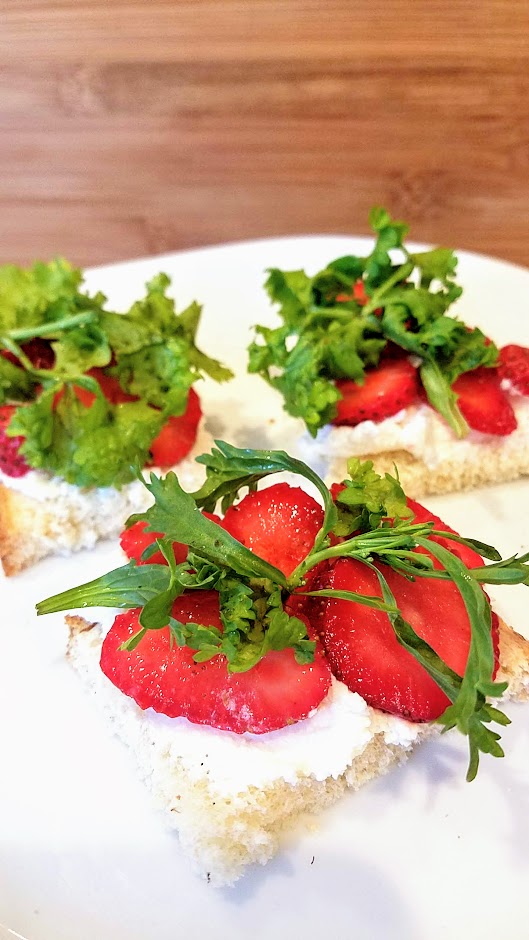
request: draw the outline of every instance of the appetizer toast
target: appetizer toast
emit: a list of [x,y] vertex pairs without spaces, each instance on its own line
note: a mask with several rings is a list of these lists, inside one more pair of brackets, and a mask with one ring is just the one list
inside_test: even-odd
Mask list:
[[408,226],[393,220],[384,209],[373,209],[369,218],[377,238],[371,253],[365,256],[348,255],[334,260],[311,278],[302,270],[286,271],[271,267],[266,285],[271,301],[277,306],[281,324],[275,328],[259,325],[249,351],[249,371],[260,375],[283,396],[285,411],[304,422],[307,432],[299,441],[299,454],[333,480],[344,473],[349,456],[371,459],[383,473],[397,463],[409,495],[458,491],[487,483],[517,479],[529,470],[529,349],[516,343],[517,337],[500,349],[478,328],[471,328],[449,312],[463,291],[455,280],[457,259],[453,251],[444,248],[412,253],[404,242]]
[[[93,606],[122,607],[108,633],[77,616],[70,616],[69,659],[123,741],[133,750],[141,775],[179,833],[182,846],[203,876],[216,885],[231,884],[251,862],[265,863],[276,850],[281,832],[301,813],[317,811],[401,761],[425,736],[454,727],[468,737],[470,748],[469,780],[476,775],[480,752],[502,757],[497,730],[507,719],[489,699],[529,697],[529,643],[500,621],[491,608],[482,585],[527,583],[527,556],[502,559],[493,547],[461,537],[421,505],[406,497],[396,478],[376,475],[370,463],[350,462],[348,478],[329,490],[311,469],[282,452],[241,450],[217,441],[217,449],[200,459],[206,469],[206,481],[194,495],[183,492],[174,473],[148,484],[155,504],[135,517],[121,539],[130,564],[38,604],[39,613]],[[301,489],[281,482],[256,490],[259,481],[284,470],[299,474],[317,490],[318,502]],[[240,489],[250,490],[238,501]]]
[[47,265],[38,263],[26,270],[9,265],[0,268],[0,559],[7,574],[13,574],[47,554],[91,546],[99,538],[117,534],[141,491],[135,480],[143,466],[167,468],[180,464],[194,448],[202,413],[194,383],[206,374],[221,382],[231,377],[231,372],[200,351],[194,342],[202,308],[194,302],[177,316],[174,303],[167,293],[170,281],[163,273],[148,282],[145,295],[123,315],[107,310],[103,294],[90,295],[82,289],[82,273],[60,259]]

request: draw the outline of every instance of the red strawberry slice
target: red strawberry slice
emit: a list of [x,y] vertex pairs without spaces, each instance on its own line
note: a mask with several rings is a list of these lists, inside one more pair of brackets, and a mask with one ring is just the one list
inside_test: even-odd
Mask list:
[[286,576],[290,575],[311,549],[317,534],[323,523],[324,513],[320,505],[299,487],[292,487],[285,483],[279,483],[262,490],[250,493],[238,504],[229,508],[224,517],[223,526],[231,535],[262,558],[280,569]]
[[[52,369],[55,361],[55,355],[49,341],[41,338],[36,338],[26,343],[22,344],[21,348],[36,369]],[[6,350],[1,350],[0,354],[17,366],[20,365],[19,359],[13,354]]]
[[7,435],[6,430],[16,409],[15,406],[6,405],[0,407],[0,470],[7,475],[14,478],[22,477],[28,473],[31,468],[27,464],[22,455],[19,454],[19,449],[24,440],[24,436],[18,436],[12,437]]
[[[443,546],[454,554],[469,568],[479,567],[483,565],[483,558],[474,550],[466,546],[452,540],[434,536],[432,540]],[[413,511],[414,515],[413,523],[433,522],[435,530],[443,530],[454,534],[458,534],[456,531],[422,505],[411,498],[407,498],[407,505]]]
[[[130,395],[122,389],[117,378],[105,374],[102,368],[94,367],[87,372],[87,375],[95,379],[99,384],[104,397],[112,404],[119,404],[138,400],[137,396]],[[96,398],[96,394],[83,387],[73,385],[74,391],[77,398],[85,407],[91,407]],[[54,399],[55,408],[64,395],[64,387],[56,395]]]
[[513,432],[517,426],[516,417],[508,397],[501,387],[498,369],[490,367],[480,367],[469,372],[464,373],[453,383],[452,388],[458,397],[458,404],[462,414],[471,428],[484,433],[501,436],[506,436]]
[[[146,561],[142,561],[142,555],[145,550],[156,541],[156,537],[161,537],[162,533],[149,532],[145,532],[148,522],[141,520],[122,532],[120,536],[120,545],[128,559],[133,559],[139,564],[167,564],[162,552],[158,550]],[[174,543],[175,553],[177,564],[186,560],[188,548],[180,543]]]
[[[154,532],[145,532],[148,522],[140,520],[121,533],[120,538],[121,548],[129,559],[133,559],[139,564],[167,564],[162,552],[158,550],[146,561],[142,561],[142,553],[163,534]],[[188,552],[188,546],[178,542],[173,543],[176,564],[180,564],[186,560]],[[222,526],[222,520],[216,515],[203,511],[203,515]]]
[[[139,611],[135,610],[118,615],[102,646],[101,667],[106,676],[123,692],[133,698],[141,709],[151,708],[170,717],[186,717],[192,722],[238,733],[250,732],[258,734],[282,728],[307,716],[322,700],[330,687],[331,672],[318,643],[313,665],[298,666],[291,649],[270,652],[247,673],[228,673],[226,659],[220,655],[207,662],[198,664],[193,661],[194,650],[170,642],[169,628],[149,631],[133,651],[120,651],[119,646],[139,629]],[[173,616],[181,622],[192,622],[221,628],[218,594],[213,591],[197,591],[182,595],[173,605]]]
[[202,413],[199,397],[193,388],[190,388],[186,410],[182,415],[170,417],[150,447],[152,458],[148,465],[155,466],[165,469],[178,463],[186,457],[191,450],[196,440],[198,427]]
[[360,385],[350,380],[338,380],[336,385],[343,398],[337,402],[337,414],[332,423],[336,425],[346,425],[353,426],[366,420],[379,421],[396,413],[416,400],[419,390],[418,372],[407,359],[388,359],[381,362],[377,368],[366,371],[364,384]]
[[514,344],[509,344],[501,349],[499,355],[499,373],[501,378],[508,379],[516,389],[525,395],[529,395],[529,348]]
[[353,285],[351,294],[341,293],[336,296],[336,302],[346,302],[353,299],[362,306],[366,304],[370,298],[366,293],[364,282],[359,278]]
[[[414,657],[398,643],[386,614],[359,604],[333,598],[317,602],[318,612],[313,621],[319,632],[333,673],[353,691],[358,692],[371,706],[417,721],[429,721],[438,718],[449,704],[449,700]],[[456,586],[448,581],[408,580],[387,566],[380,564],[380,568],[393,592],[403,616],[453,670],[462,675],[465,669],[470,644],[471,630],[464,603]],[[325,577],[325,586],[338,590],[352,590],[373,596],[382,596],[376,573],[361,562],[350,559],[339,559]]]

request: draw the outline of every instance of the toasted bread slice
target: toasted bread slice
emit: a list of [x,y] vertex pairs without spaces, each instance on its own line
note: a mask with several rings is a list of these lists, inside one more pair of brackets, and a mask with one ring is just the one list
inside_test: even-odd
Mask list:
[[[233,884],[251,863],[265,864],[277,851],[282,832],[302,814],[317,812],[336,801],[348,787],[354,790],[403,761],[422,740],[440,730],[439,725],[416,724],[370,709],[362,699],[335,681],[330,697],[311,717],[288,728],[265,735],[238,735],[190,724],[186,719],[170,719],[142,709],[110,683],[99,667],[102,628],[77,616],[69,616],[68,659],[108,718],[115,733],[132,749],[141,775],[159,806],[167,812],[169,824],[177,830],[182,848],[190,856],[198,872],[215,886]],[[501,680],[509,681],[508,698],[529,699],[529,642],[500,621]]]

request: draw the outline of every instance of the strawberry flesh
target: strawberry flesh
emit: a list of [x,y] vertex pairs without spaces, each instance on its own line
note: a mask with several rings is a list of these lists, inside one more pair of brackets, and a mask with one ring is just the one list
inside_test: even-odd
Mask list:
[[520,346],[515,344],[509,344],[501,349],[499,355],[499,373],[501,378],[508,379],[517,390],[525,395],[529,395],[529,348]]
[[[129,560],[133,559],[139,564],[167,564],[162,552],[158,550],[145,561],[142,560],[142,554],[148,547],[154,544],[157,538],[162,537],[162,533],[152,532],[145,532],[148,524],[145,520],[140,520],[121,533],[120,538],[120,545]],[[188,552],[188,546],[178,542],[173,542],[176,563],[180,564],[186,560]],[[222,525],[222,520],[216,515],[203,511],[203,515],[215,522]]]
[[[145,520],[140,520],[121,533],[120,538],[120,544],[128,559],[133,559],[139,564],[165,564],[167,563],[161,551],[157,550],[148,560],[142,561],[142,553],[151,545],[153,545],[158,537],[162,537],[161,533],[144,531],[148,524]],[[175,553],[177,564],[186,560],[188,548],[180,543],[174,543]]]
[[[450,551],[460,559],[467,568],[479,567],[483,565],[483,558],[474,550],[467,546],[449,539],[446,539],[441,536],[432,536],[431,540],[441,545]],[[433,522],[435,531],[443,530],[457,535],[457,532],[438,517],[432,513],[421,504],[410,498],[407,498],[407,504],[414,514],[413,523]]]
[[[55,355],[49,341],[41,338],[36,338],[21,345],[21,348],[35,369],[52,369],[55,361]],[[1,355],[17,366],[20,366],[20,360],[13,354],[6,350],[0,350]]]
[[250,493],[238,504],[229,508],[224,517],[223,526],[231,535],[262,558],[277,567],[288,577],[309,552],[323,523],[324,513],[320,505],[300,488],[292,487],[285,483],[279,483],[262,490]]
[[165,469],[178,463],[188,455],[196,441],[198,426],[202,413],[199,397],[193,388],[190,388],[186,410],[182,415],[170,417],[150,447],[151,455],[151,461],[147,464]]
[[12,437],[7,435],[7,428],[16,409],[15,406],[6,405],[0,407],[0,470],[7,475],[14,478],[18,478],[27,474],[31,468],[27,464],[22,455],[19,454],[19,449],[24,440],[24,436],[18,436]]
[[418,372],[406,358],[382,360],[376,369],[366,370],[364,383],[361,385],[350,380],[338,380],[335,385],[343,397],[337,403],[337,414],[332,424],[353,426],[367,420],[378,422],[395,414],[415,401],[419,392]]
[[[133,651],[121,651],[118,647],[139,629],[138,609],[118,615],[102,646],[101,667],[105,675],[123,692],[133,698],[141,709],[151,708],[170,717],[184,717],[193,722],[240,734],[246,732],[258,734],[280,729],[307,716],[327,694],[331,680],[330,670],[319,644],[312,664],[303,666],[297,665],[292,649],[270,652],[248,672],[229,674],[225,657],[219,655],[204,663],[194,663],[194,650],[171,643],[169,629],[150,630]],[[222,629],[219,610],[219,597],[216,591],[200,591],[183,594],[173,605],[173,616],[180,621],[198,623]]]
[[464,373],[453,383],[452,388],[458,397],[458,404],[463,416],[471,428],[484,433],[501,436],[506,436],[512,433],[517,427],[517,421],[514,411],[507,395],[502,389],[498,369],[491,367],[480,367],[469,372]]
[[[416,721],[429,721],[438,718],[450,703],[447,697],[412,655],[398,643],[386,613],[352,602],[333,598],[320,601],[314,622],[321,637],[333,673],[353,691],[358,692],[371,706]],[[470,624],[463,600],[456,586],[450,581],[409,581],[386,565],[379,564],[404,618],[456,673],[463,674],[468,656],[471,635]],[[376,572],[354,559],[339,559],[325,577],[325,586],[337,590],[352,590],[372,596],[382,596]]]

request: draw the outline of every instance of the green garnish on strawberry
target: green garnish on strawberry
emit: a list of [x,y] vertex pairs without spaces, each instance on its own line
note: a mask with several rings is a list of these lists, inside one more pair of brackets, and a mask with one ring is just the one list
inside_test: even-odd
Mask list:
[[[480,751],[502,756],[497,734],[488,727],[492,720],[502,724],[508,720],[485,700],[503,693],[506,684],[494,683],[495,653],[491,608],[481,584],[529,583],[528,555],[503,559],[493,547],[457,535],[416,503],[408,504],[397,478],[375,474],[371,462],[349,461],[349,478],[331,492],[310,467],[280,451],[244,450],[219,441],[211,453],[198,459],[206,466],[206,481],[195,494],[184,493],[172,471],[162,480],[152,475],[147,486],[155,500],[147,511],[128,520],[132,528],[142,523],[141,536],[158,533],[155,543],[147,541],[140,558],[91,582],[38,603],[38,614],[91,606],[104,606],[135,610],[118,645],[114,636],[109,673],[122,675],[121,690],[163,709],[163,702],[136,688],[138,675],[159,694],[152,668],[157,648],[153,634],[163,630],[159,651],[165,675],[171,641],[181,652],[170,656],[176,678],[194,662],[203,664],[202,702],[208,671],[248,675],[247,695],[252,692],[251,674],[273,652],[282,654],[295,683],[296,669],[321,660],[314,634],[318,628],[325,648],[327,628],[321,624],[321,611],[343,602],[347,620],[360,605],[374,613],[377,635],[372,642],[383,657],[380,623],[402,665],[399,682],[407,689],[406,662],[412,657],[421,692],[407,702],[404,712],[414,721],[434,716],[447,727],[456,727],[469,737],[471,757],[469,779],[475,775]],[[297,474],[316,487],[322,506],[303,491],[278,483],[256,493],[259,480],[283,471]],[[188,619],[182,613],[189,598],[207,595],[207,610],[217,597],[218,614]],[[432,604],[423,604],[421,591],[435,599],[437,588],[439,597],[448,597],[441,616],[446,637],[438,642],[436,624],[431,622]],[[451,654],[450,613],[457,608],[457,657]],[[392,691],[373,703],[391,710]],[[155,549],[161,551],[166,564],[148,563]],[[207,515],[219,505],[225,514],[220,523]],[[144,643],[150,667],[142,672]],[[311,693],[303,697],[303,709],[315,690],[307,678]],[[330,641],[328,655],[336,673],[346,674],[330,657]],[[187,703],[185,714],[193,721],[194,709]],[[283,714],[284,724],[292,719],[289,706]],[[181,562],[182,544],[188,546],[187,558]],[[242,489],[249,493],[235,503]],[[169,698],[175,709],[176,690]]]
[[178,315],[173,300],[166,294],[171,281],[162,273],[148,282],[145,296],[123,314],[108,311],[102,293],[91,296],[82,290],[82,273],[61,259],[47,264],[38,263],[26,270],[8,264],[0,268],[0,404],[17,406],[6,433],[22,440],[17,452],[30,468],[45,470],[79,486],[121,486],[134,478],[134,467],[142,467],[150,462],[167,468],[187,454],[195,439],[201,409],[191,385],[205,374],[220,382],[231,378],[233,373],[198,349],[195,340],[201,309],[195,302]]
[[[479,329],[468,329],[462,321],[448,315],[447,311],[463,290],[454,281],[457,259],[451,250],[443,248],[412,254],[403,242],[409,228],[404,223],[394,221],[384,209],[376,208],[370,212],[370,223],[377,237],[372,253],[365,257],[345,256],[332,262],[311,278],[303,271],[270,270],[266,288],[273,303],[278,305],[283,325],[275,329],[257,325],[255,341],[249,347],[249,371],[260,375],[283,395],[285,409],[293,416],[302,418],[311,434],[340,416],[339,403],[342,396],[347,401],[341,382],[357,383],[362,390],[370,370],[377,367],[390,342],[419,360],[418,372],[430,405],[444,417],[459,438],[468,433],[468,426],[459,408],[452,386],[459,376],[480,366],[496,366],[499,352]],[[390,407],[381,417],[394,414]]]

